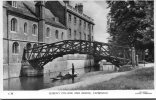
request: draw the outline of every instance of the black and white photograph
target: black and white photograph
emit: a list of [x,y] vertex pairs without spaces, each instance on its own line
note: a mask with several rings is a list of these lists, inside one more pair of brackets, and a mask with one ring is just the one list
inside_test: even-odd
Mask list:
[[[3,53],[2,51],[3,83],[3,91],[38,91],[42,92],[47,91],[75,91],[75,90],[79,91],[90,90],[94,91],[98,90],[102,91],[111,90],[122,90],[123,92],[126,90],[155,90],[154,83],[154,0],[79,0],[63,0],[47,1],[49,0],[9,1],[6,0],[2,2],[2,44]],[[147,92],[142,94],[149,94]]]

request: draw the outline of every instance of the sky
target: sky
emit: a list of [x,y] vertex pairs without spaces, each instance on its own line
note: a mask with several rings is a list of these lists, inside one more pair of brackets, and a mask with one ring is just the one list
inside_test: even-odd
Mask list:
[[109,11],[109,9],[107,9],[107,5],[105,1],[99,1],[95,0],[97,1],[93,0],[90,1],[88,0],[84,1],[76,1],[76,3],[81,3],[79,2],[83,3],[83,9],[85,10],[83,10],[85,14],[93,18],[94,20],[95,25],[94,28],[94,37],[95,41],[103,42],[107,43],[105,42],[108,42],[109,33],[108,35],[107,30],[107,15]]

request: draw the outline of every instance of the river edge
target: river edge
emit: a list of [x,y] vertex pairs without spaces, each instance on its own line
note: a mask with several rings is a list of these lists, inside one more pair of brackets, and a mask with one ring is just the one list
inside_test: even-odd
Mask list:
[[81,87],[81,89],[85,88],[84,89],[88,86],[89,86],[103,82],[106,82],[117,77],[130,75],[134,74],[136,70],[141,69],[152,67],[153,66],[147,66],[149,67],[144,66],[146,67],[137,67],[134,69],[130,71],[120,72],[107,73],[100,71],[93,72],[87,73],[80,77],[80,81],[76,83],[64,85],[53,87],[40,90],[40,91],[49,90],[79,90]]

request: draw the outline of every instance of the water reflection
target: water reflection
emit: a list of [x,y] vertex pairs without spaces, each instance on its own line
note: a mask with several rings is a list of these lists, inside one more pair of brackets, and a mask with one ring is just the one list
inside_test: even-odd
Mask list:
[[[52,73],[44,74],[44,76],[36,77],[24,77],[14,78],[3,80],[3,84],[4,90],[38,90],[52,87],[61,85],[70,84],[74,83],[79,81],[79,78],[77,77],[73,77],[75,78],[60,80],[54,81],[50,78],[57,76],[55,75],[58,75],[59,72],[56,72]],[[81,69],[76,69],[76,74],[77,72],[78,76],[85,73],[90,71],[90,68],[85,68]],[[69,71],[64,71],[63,74],[67,73],[68,72],[72,73]]]

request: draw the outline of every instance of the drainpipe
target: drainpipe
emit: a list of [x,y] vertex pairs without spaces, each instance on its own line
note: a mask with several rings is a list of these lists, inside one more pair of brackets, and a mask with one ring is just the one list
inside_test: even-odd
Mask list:
[[9,81],[10,76],[10,72],[9,61],[10,63],[9,58],[9,31],[8,33],[9,29],[8,26],[9,28],[8,21],[9,21],[8,16],[8,10],[6,8],[6,14],[7,12],[6,16],[7,15],[6,21],[7,19],[7,49],[8,47],[7,51],[8,57],[7,56],[8,64],[8,91],[10,88],[10,84],[9,86],[10,83],[10,79]]
[[9,28],[8,22],[9,18],[8,20],[8,12],[6,8],[7,16],[7,42],[8,50],[7,48],[8,58],[8,77],[10,77],[10,75],[9,70],[10,72],[9,65],[9,39],[8,28],[9,30],[8,26]]

